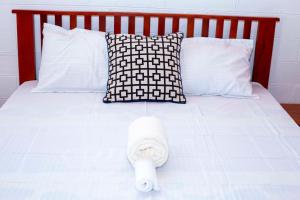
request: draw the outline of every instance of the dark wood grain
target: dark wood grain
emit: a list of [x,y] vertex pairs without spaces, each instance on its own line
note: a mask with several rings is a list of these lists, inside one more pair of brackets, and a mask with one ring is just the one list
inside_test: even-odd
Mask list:
[[204,18],[202,22],[202,35],[201,33],[202,37],[208,37],[209,33],[209,18]]
[[41,48],[43,44],[43,35],[44,23],[47,23],[47,15],[40,15],[40,32],[41,44]]
[[77,15],[71,15],[70,18],[70,29],[73,29],[77,27]]
[[60,26],[62,26],[62,15],[55,15],[55,25]]
[[232,39],[238,38],[237,37],[238,24],[238,20],[236,19],[232,20],[231,19],[230,31],[230,35],[228,36]]
[[172,32],[174,33],[179,31],[179,22],[180,18],[176,16],[177,17],[173,17],[172,28]]
[[84,25],[85,29],[91,30],[92,27],[92,23],[91,16],[85,16],[84,19]]
[[145,36],[150,36],[150,28],[151,20],[150,16],[144,16],[144,26],[143,24],[144,28],[144,31],[143,32]]
[[194,35],[194,29],[195,31],[194,26],[195,19],[193,17],[189,17],[191,18],[188,18],[187,33],[187,37],[193,37]]
[[216,32],[216,38],[223,38],[224,24],[224,19],[220,18],[221,19],[217,19]]
[[259,82],[260,83],[266,88],[268,88],[269,78],[270,73],[272,56],[274,39],[275,31],[276,21],[271,21],[267,20],[269,21],[260,21],[258,25],[258,30],[256,43],[253,73],[253,81]]
[[104,16],[99,16],[99,31],[105,32],[106,30],[106,17]]
[[35,80],[36,76],[35,75],[35,55],[34,34],[34,19],[32,14],[23,13],[19,13],[18,15],[17,13],[17,28],[18,40],[17,38],[18,46],[18,53],[19,75],[19,83],[21,84],[27,81],[31,80]]
[[159,17],[158,24],[158,35],[164,35],[165,33],[165,17]]
[[245,20],[244,23],[243,38],[246,39],[250,39],[251,35],[251,33],[252,21],[250,20]]
[[[143,28],[144,35],[150,35],[151,23],[151,17],[158,18],[158,25],[157,29],[159,35],[164,35],[165,31],[165,23],[167,18],[172,19],[172,32],[179,32],[180,19],[187,19],[187,23],[186,27],[188,37],[192,37],[195,32],[195,19],[202,19],[202,28],[201,35],[208,38],[210,30],[210,21],[215,20],[217,21],[215,37],[223,38],[224,21],[231,21],[229,37],[232,38],[237,38],[238,21],[244,22],[243,30],[243,38],[248,39],[250,38],[251,34],[252,23],[255,22],[259,24],[256,40],[256,46],[253,70],[253,80],[262,84],[263,86],[268,87],[268,83],[270,71],[273,46],[276,22],[280,19],[276,17],[238,16],[212,15],[190,14],[164,13],[151,13],[129,12],[92,12],[70,11],[58,11],[36,10],[13,10],[12,12],[17,14],[19,54],[20,76],[21,81],[34,79],[35,75],[35,70],[31,68],[34,66],[34,39],[34,35],[31,29],[33,21],[31,19],[33,15],[41,15],[41,24],[43,23],[48,15],[55,15],[55,23],[60,26],[62,22],[62,16],[70,16],[70,28],[74,28],[77,27],[77,16],[82,16],[85,18],[84,23],[84,28],[91,29],[91,16],[99,16],[99,31],[106,31],[106,17],[114,17],[114,29],[116,33],[120,33],[122,23],[121,16],[129,17],[128,30],[129,33],[134,34],[136,25],[135,21],[136,17],[144,17]],[[26,25],[20,25],[22,21]],[[29,27],[30,31],[24,29]],[[41,34],[42,32],[42,25],[41,27]]]
[[298,125],[299,127],[300,125],[300,104],[282,104],[282,106],[293,119]]
[[131,34],[135,34],[135,16],[129,16],[128,22],[129,20],[128,25],[128,33]]
[[121,16],[114,16],[114,33],[117,34],[121,33]]
[[78,15],[85,16],[89,15],[92,16],[138,16],[142,17],[144,16],[167,17],[174,18],[172,17],[185,18],[191,17],[198,18],[220,19],[229,20],[234,19],[245,20],[249,19],[254,21],[267,20],[273,20],[277,21],[281,20],[277,17],[267,17],[245,16],[239,16],[219,15],[215,15],[195,14],[191,14],[169,13],[153,13],[131,12],[104,12],[76,11],[68,11],[46,10],[31,10],[13,9],[12,12],[15,13],[21,13],[38,14],[42,14],[53,15],[57,14],[62,15],[75,15],[80,16]]

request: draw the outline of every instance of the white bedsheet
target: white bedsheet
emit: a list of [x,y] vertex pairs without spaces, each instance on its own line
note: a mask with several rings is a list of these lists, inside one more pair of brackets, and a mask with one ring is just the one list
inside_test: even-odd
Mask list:
[[[267,91],[257,84],[254,85],[254,92],[260,99],[237,99],[218,97],[187,97],[187,105],[164,103],[128,103],[106,104],[102,103],[103,94],[45,94],[29,93],[37,82],[27,82],[20,87],[0,110],[0,199],[7,200],[29,199],[90,200],[99,199],[110,200],[158,199],[175,200],[179,199],[190,200],[208,199],[253,200],[269,199],[276,200],[300,200],[300,130],[292,120]],[[128,125],[136,118],[145,115],[153,115],[159,117],[166,126],[170,149],[170,156],[167,164],[157,170],[161,191],[144,194],[137,192],[134,186],[134,172],[126,158],[127,132]]]

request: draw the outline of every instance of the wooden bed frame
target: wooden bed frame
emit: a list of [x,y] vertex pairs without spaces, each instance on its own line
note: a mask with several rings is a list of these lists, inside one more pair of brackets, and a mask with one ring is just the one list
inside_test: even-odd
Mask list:
[[229,38],[237,38],[238,24],[240,21],[244,22],[243,31],[243,39],[249,39],[251,34],[252,23],[257,21],[258,25],[256,39],[256,45],[253,72],[253,81],[261,83],[264,87],[268,88],[269,77],[271,65],[273,47],[276,24],[280,18],[268,17],[231,16],[211,15],[189,14],[146,13],[129,12],[91,12],[69,11],[57,11],[35,10],[11,10],[17,17],[18,50],[19,70],[19,78],[20,84],[27,81],[36,79],[35,49],[34,18],[35,15],[39,15],[41,27],[40,33],[42,38],[43,23],[47,22],[47,16],[55,16],[55,24],[62,27],[62,16],[70,16],[70,29],[77,27],[77,16],[84,16],[84,27],[91,30],[92,16],[99,16],[99,31],[106,31],[106,17],[110,16],[114,18],[114,33],[121,33],[121,17],[128,17],[128,33],[134,34],[135,32],[136,17],[143,17],[143,31],[144,35],[149,36],[151,31],[151,18],[158,18],[158,35],[165,35],[165,25],[166,19],[172,19],[172,32],[179,32],[179,19],[187,19],[186,32],[186,37],[193,37],[195,30],[195,19],[202,19],[202,27],[200,35],[203,37],[208,37],[209,35],[210,20],[216,20],[215,38],[223,38],[224,26],[225,21],[230,21],[230,29]]

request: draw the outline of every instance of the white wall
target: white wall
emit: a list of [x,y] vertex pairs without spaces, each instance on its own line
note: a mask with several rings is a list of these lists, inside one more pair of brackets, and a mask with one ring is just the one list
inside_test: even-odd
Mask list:
[[7,99],[16,88],[18,84],[18,73],[15,17],[11,12],[11,9],[16,8],[47,9],[82,10],[91,10],[95,11],[106,10],[129,11],[162,12],[197,13],[255,15],[277,16],[281,18],[281,22],[277,27],[270,82],[270,92],[281,102],[300,103],[300,4],[300,0],[184,0],[186,1],[178,0],[108,0],[51,0],[2,0],[0,3],[0,105]]

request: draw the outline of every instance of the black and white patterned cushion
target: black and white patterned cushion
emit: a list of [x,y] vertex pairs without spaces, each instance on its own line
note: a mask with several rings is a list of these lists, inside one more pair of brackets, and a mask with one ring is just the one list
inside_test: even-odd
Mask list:
[[119,102],[151,101],[164,102],[186,103],[186,99],[183,93],[182,83],[180,71],[180,56],[181,44],[183,37],[183,33],[173,33],[166,36],[156,36],[148,37],[139,35],[119,34],[106,33],[106,38],[108,46],[109,66],[109,75],[106,95],[103,100],[104,103]]

